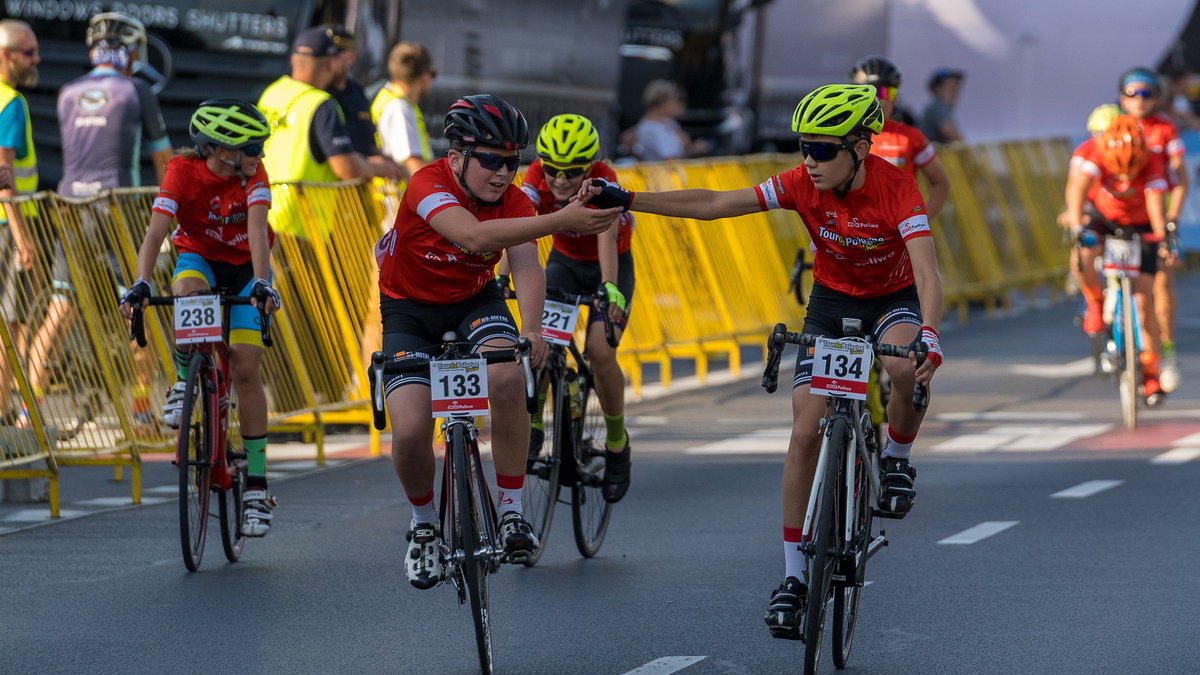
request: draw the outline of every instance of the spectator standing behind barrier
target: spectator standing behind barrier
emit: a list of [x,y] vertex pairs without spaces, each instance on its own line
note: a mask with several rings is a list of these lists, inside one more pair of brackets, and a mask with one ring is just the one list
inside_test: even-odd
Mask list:
[[946,201],[950,185],[949,179],[937,156],[934,148],[918,129],[893,119],[902,77],[900,69],[890,60],[882,56],[868,56],[857,62],[850,72],[850,83],[874,85],[885,119],[882,131],[875,135],[870,152],[886,159],[892,164],[908,171],[915,177],[918,169],[928,181],[926,207],[930,220],[938,215]]
[[642,161],[659,161],[711,154],[712,148],[708,141],[703,139],[693,140],[677,121],[686,112],[686,94],[678,84],[667,80],[653,80],[647,86],[643,95],[645,112],[632,131],[632,136],[626,144],[630,147],[633,155]]
[[[40,56],[37,38],[27,23],[15,20],[0,20],[0,164],[11,177],[11,187],[0,188],[0,197],[12,197],[17,194],[36,192],[38,184],[38,173],[28,103],[15,87],[31,88],[37,85]],[[35,212],[31,206],[6,204],[3,209],[4,223],[0,224],[0,242],[4,255],[0,257],[0,308],[11,334],[16,334],[18,320],[17,303],[20,298],[19,270],[31,270],[36,263],[36,249],[24,219]],[[16,416],[10,409],[11,366],[7,357],[0,357],[0,418],[10,424]],[[16,248],[15,260],[10,253]]]
[[376,129],[371,113],[371,104],[363,87],[349,75],[357,57],[355,35],[337,23],[322,26],[339,51],[336,56],[331,57],[333,68],[333,81],[326,89],[335,99],[342,111],[353,149],[362,155],[388,177],[398,181],[407,176],[399,165],[382,155],[376,141]]
[[75,197],[90,197],[105,189],[141,185],[139,146],[144,139],[154,164],[157,184],[161,182],[172,152],[158,100],[145,80],[131,77],[133,64],[145,48],[146,34],[143,24],[133,17],[119,12],[106,12],[92,17],[87,30],[86,41],[93,70],[63,86],[59,93],[57,110],[63,157],[63,177],[58,186],[59,194]]
[[378,143],[385,156],[402,165],[410,176],[432,161],[433,157],[425,122],[419,103],[428,93],[436,76],[429,51],[422,45],[411,42],[400,42],[391,49],[387,65],[389,81],[378,93],[371,105],[371,114],[378,131]]
[[949,143],[964,140],[955,118],[954,110],[965,76],[962,71],[944,68],[933,71],[928,83],[928,89],[933,98],[924,109],[919,127],[928,139],[936,143]]

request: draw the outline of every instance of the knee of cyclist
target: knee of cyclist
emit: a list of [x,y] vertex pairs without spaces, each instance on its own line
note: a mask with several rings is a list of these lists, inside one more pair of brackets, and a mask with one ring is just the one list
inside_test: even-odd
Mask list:
[[230,365],[230,375],[235,387],[261,385],[261,377],[259,368],[257,363],[250,363],[234,360]]
[[803,457],[814,454],[819,446],[821,434],[816,425],[807,425],[804,429],[793,428],[790,440],[789,449],[789,453],[797,453],[797,457]]

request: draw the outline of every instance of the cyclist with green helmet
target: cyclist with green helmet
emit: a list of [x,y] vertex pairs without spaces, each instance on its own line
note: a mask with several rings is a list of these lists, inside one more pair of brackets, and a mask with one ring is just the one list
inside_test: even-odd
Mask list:
[[[547,286],[569,294],[605,293],[609,301],[608,314],[618,335],[625,329],[634,290],[634,267],[631,245],[633,215],[625,211],[616,218],[611,228],[599,234],[561,232],[553,235],[553,247],[546,264]],[[577,114],[560,114],[550,119],[540,130],[537,140],[538,157],[524,174],[522,189],[533,202],[539,214],[549,214],[564,208],[586,180],[597,178],[616,184],[617,178],[612,168],[597,158],[600,148],[599,133],[587,118]],[[616,350],[604,340],[602,315],[591,313],[586,341],[586,351],[595,375],[597,394],[607,425],[606,466],[603,493],[608,502],[618,502],[626,493],[630,479],[630,445],[624,422],[624,376],[616,357]],[[540,448],[544,438],[540,415],[535,413],[530,442],[531,454]]]
[[[248,460],[248,481],[242,532],[248,536],[264,536],[270,528],[274,501],[266,486],[267,405],[260,370],[263,352],[258,305],[270,313],[280,308],[280,297],[271,284],[270,250],[275,236],[266,222],[271,203],[269,180],[260,158],[271,127],[255,106],[243,100],[221,98],[203,101],[192,116],[189,131],[195,148],[184,149],[170,161],[152,209],[149,226],[137,259],[138,278],[121,298],[121,314],[130,319],[134,304],[144,305],[153,292],[149,283],[163,241],[169,233],[179,255],[172,281],[172,294],[180,296],[202,293],[211,288],[229,288],[253,299],[253,306],[234,306],[230,312],[230,373],[238,401],[242,435]],[[179,426],[189,351],[176,347],[177,382],[168,393],[163,422],[175,429]]]
[[[818,88],[797,104],[792,129],[799,133],[803,164],[750,187],[728,191],[694,189],[628,194],[630,210],[669,216],[713,220],[780,208],[792,209],[801,216],[815,245],[814,284],[803,329],[807,333],[842,336],[842,317],[858,317],[878,341],[897,344],[927,343],[928,357],[918,369],[914,352],[908,360],[884,357],[882,361],[894,383],[888,410],[889,428],[881,462],[881,513],[896,518],[904,516],[915,501],[915,472],[907,459],[924,415],[910,406],[915,381],[927,385],[943,359],[938,336],[943,300],[934,247],[924,201],[911,174],[870,153],[872,137],[883,128],[884,119],[873,85],[834,84]],[[813,365],[811,350],[799,350],[793,383],[793,424],[782,480],[785,581],[772,593],[765,619],[774,637],[799,640],[802,611],[807,601],[806,563],[801,549],[803,522],[819,449],[819,420],[828,413],[825,397],[809,396]]]

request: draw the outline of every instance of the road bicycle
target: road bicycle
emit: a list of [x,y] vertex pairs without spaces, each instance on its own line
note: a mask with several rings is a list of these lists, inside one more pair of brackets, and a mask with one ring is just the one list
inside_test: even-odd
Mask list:
[[[768,356],[761,385],[771,394],[776,390],[783,349],[788,344],[815,346],[812,391],[826,397],[832,415],[821,420],[821,445],[803,526],[805,541],[802,547],[809,568],[808,597],[800,638],[805,642],[804,673],[815,673],[819,663],[828,604],[833,603],[832,640],[835,667],[845,668],[851,651],[867,563],[887,542],[885,531],[874,524],[880,492],[878,441],[869,411],[863,407],[873,354],[908,359],[912,346],[875,343],[863,333],[860,320],[844,318],[842,339],[787,331],[786,324],[777,324],[768,339]],[[928,389],[917,384],[912,401],[915,410],[922,410],[928,405]],[[926,357],[923,342],[916,351],[919,364]]]
[[487,577],[506,560],[498,538],[498,518],[483,469],[478,442],[479,432],[473,416],[488,412],[487,365],[520,360],[525,374],[527,400],[532,396],[532,375],[528,360],[529,341],[522,339],[515,349],[470,353],[464,351],[471,344],[458,342],[455,333],[447,333],[435,357],[389,357],[382,352],[374,352],[371,362],[371,395],[374,427],[382,432],[387,426],[383,376],[393,374],[425,374],[429,376],[434,415],[446,419],[440,428],[446,441],[439,508],[443,538],[440,554],[446,577],[454,583],[460,604],[470,602],[481,672],[493,673],[493,662]]
[[580,555],[592,558],[602,545],[610,522],[612,504],[603,499],[607,431],[589,361],[577,345],[574,335],[580,306],[586,306],[603,316],[605,339],[614,349],[620,341],[608,316],[607,294],[569,294],[547,288],[542,333],[550,348],[546,364],[536,377],[537,405],[541,408],[544,442],[537,448],[531,446],[525,474],[536,480],[527,483],[524,498],[527,519],[543,546],[526,564],[535,565],[546,545],[561,489],[569,488],[575,542]]
[[[247,484],[247,461],[245,452],[235,450],[228,437],[231,405],[229,395],[229,368],[230,351],[228,343],[229,310],[232,306],[252,304],[249,297],[232,295],[220,288],[213,293],[182,296],[156,296],[148,298],[151,306],[172,305],[175,311],[175,343],[194,345],[185,376],[186,385],[174,463],[178,467],[180,540],[185,567],[191,572],[198,571],[204,552],[210,508],[210,495],[216,493],[222,545],[228,562],[240,560],[246,537],[241,531],[243,497]],[[140,347],[146,347],[143,307],[134,307],[130,334]],[[271,346],[269,318],[263,309],[258,308],[263,346]]]

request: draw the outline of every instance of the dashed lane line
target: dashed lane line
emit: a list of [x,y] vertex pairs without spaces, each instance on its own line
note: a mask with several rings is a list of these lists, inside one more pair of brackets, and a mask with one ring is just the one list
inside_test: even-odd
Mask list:
[[938,541],[937,544],[956,545],[967,545],[976,543],[1017,525],[1019,521],[986,521],[956,534]]
[[1200,447],[1176,447],[1161,454],[1149,460],[1152,464],[1167,465],[1179,465],[1200,458]]
[[1116,487],[1124,484],[1125,480],[1091,480],[1079,484],[1070,488],[1064,489],[1052,494],[1051,498],[1085,498]]
[[628,671],[623,675],[667,675],[688,667],[706,658],[705,656],[669,656],[656,659],[635,669]]

